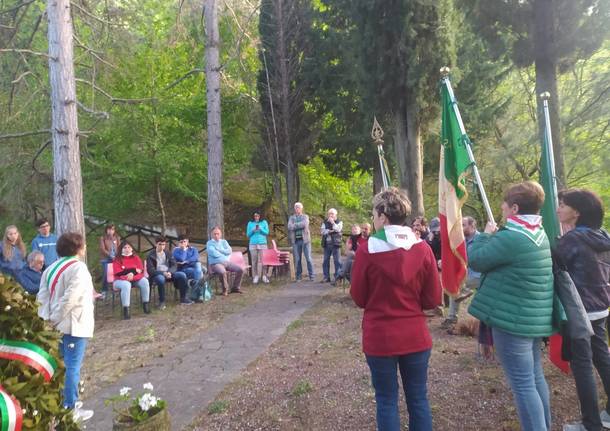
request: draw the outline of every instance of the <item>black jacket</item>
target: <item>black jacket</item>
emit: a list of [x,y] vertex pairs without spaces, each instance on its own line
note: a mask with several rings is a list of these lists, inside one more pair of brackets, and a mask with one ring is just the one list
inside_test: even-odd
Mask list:
[[610,238],[607,232],[601,229],[593,229],[582,227],[578,227],[568,232],[558,240],[554,254],[558,265],[569,273],[578,291],[587,312],[598,312],[609,308],[610,304]]
[[[153,276],[157,272],[156,267],[157,269],[157,256],[156,249],[152,249],[148,254],[146,258],[146,266],[149,276]],[[176,262],[174,258],[171,253],[164,249],[165,256],[166,254],[166,259],[167,265],[169,269],[167,270],[172,274],[177,271],[177,267]]]

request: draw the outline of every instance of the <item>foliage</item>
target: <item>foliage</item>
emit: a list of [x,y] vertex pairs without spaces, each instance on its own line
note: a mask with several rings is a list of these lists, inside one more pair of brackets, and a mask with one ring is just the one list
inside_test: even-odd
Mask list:
[[153,387],[152,383],[145,383],[143,386],[144,391],[133,396],[129,387],[124,387],[120,390],[119,394],[104,401],[106,405],[112,405],[114,411],[117,415],[117,421],[121,423],[140,423],[145,421],[158,413],[167,407],[165,400],[152,395]]
[[211,403],[208,407],[208,414],[212,415],[213,414],[217,414],[222,413],[228,410],[229,406],[229,402],[221,400],[216,400]]
[[62,407],[61,396],[64,380],[64,367],[58,351],[60,334],[49,327],[37,314],[38,306],[34,296],[29,295],[16,283],[12,279],[1,276],[0,291],[0,338],[11,340],[32,342],[47,352],[58,362],[59,366],[50,382],[45,382],[42,374],[19,361],[0,359],[0,380],[5,390],[17,398],[22,408],[25,412],[23,416],[23,430],[30,430],[49,429],[50,424],[54,423],[57,430],[76,430],[80,428],[73,422],[71,412]]
[[307,380],[299,380],[294,386],[291,392],[293,396],[298,397],[305,395],[313,391],[313,385]]

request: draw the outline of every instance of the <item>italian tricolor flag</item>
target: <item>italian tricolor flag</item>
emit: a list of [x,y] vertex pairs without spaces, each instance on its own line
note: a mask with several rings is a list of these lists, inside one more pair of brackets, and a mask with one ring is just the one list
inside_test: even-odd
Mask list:
[[466,246],[462,226],[462,216],[461,209],[468,196],[465,184],[465,178],[471,162],[466,148],[468,138],[466,134],[462,134],[454,106],[456,102],[452,100],[445,79],[441,87],[442,109],[442,122],[439,179],[439,216],[441,223],[441,242],[442,282],[444,290],[451,295],[455,295],[459,292],[460,286],[466,276],[467,264]]
[[22,410],[18,400],[6,392],[2,386],[0,386],[0,431],[18,431],[22,429]]

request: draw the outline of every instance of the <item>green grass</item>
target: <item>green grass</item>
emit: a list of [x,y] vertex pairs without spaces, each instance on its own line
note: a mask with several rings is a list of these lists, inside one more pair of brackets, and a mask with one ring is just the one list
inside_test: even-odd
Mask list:
[[208,409],[208,414],[212,415],[213,414],[218,414],[223,413],[228,410],[229,404],[229,402],[224,400],[217,400],[209,404]]
[[293,396],[298,397],[302,396],[313,391],[313,387],[311,383],[309,381],[305,380],[301,380],[296,383],[291,392]]
[[286,331],[287,332],[297,329],[303,326],[304,325],[304,321],[300,319],[297,319],[292,322],[287,326]]

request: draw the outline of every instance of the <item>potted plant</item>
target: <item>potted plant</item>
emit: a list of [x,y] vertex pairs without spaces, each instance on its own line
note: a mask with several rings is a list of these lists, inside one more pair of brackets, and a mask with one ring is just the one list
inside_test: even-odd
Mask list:
[[113,431],[146,431],[150,430],[161,431],[171,431],[170,419],[166,402],[160,398],[153,395],[153,386],[150,382],[143,385],[144,392],[138,394],[133,397],[131,388],[125,386],[120,390],[119,395],[106,400],[106,404],[112,404],[115,415],[113,422]]

